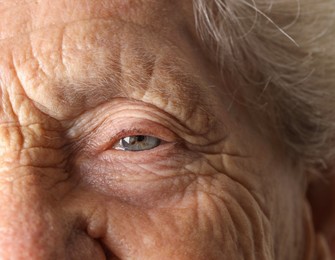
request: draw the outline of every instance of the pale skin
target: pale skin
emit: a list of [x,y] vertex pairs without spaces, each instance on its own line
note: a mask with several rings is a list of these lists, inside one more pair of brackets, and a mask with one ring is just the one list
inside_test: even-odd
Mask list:
[[[259,129],[259,123],[240,102],[234,102],[228,90],[234,88],[234,82],[229,86],[223,85],[218,72],[200,47],[196,36],[191,1],[116,1],[62,0],[18,1],[7,0],[0,2],[0,84],[1,88],[0,125],[0,259],[258,259],[330,259],[330,249],[323,236],[314,231],[312,215],[306,193],[308,182],[304,168],[292,162],[276,138],[267,137]],[[121,149],[120,140],[130,136],[148,136],[158,143],[152,148],[134,152]]]

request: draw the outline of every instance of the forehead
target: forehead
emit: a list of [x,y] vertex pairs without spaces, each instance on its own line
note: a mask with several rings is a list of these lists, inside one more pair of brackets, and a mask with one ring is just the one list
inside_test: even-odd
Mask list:
[[55,1],[51,0],[39,0],[35,1],[25,0],[5,0],[0,2],[0,11],[1,17],[0,21],[1,35],[0,39],[10,38],[20,34],[35,31],[41,28],[60,23],[69,23],[80,20],[92,19],[96,18],[100,19],[113,17],[121,19],[125,21],[131,21],[140,24],[144,26],[148,24],[154,25],[161,22],[164,22],[162,18],[168,16],[171,18],[171,14],[181,10],[185,11],[188,15],[184,14],[183,19],[192,14],[192,5],[191,1],[185,0],[178,1],[170,0],[165,1],[141,0],[62,0]]
[[[23,87],[17,89],[28,96],[41,111],[59,119],[65,119],[76,115],[116,96],[124,96],[150,102],[156,102],[158,106],[163,104],[168,111],[186,117],[189,111],[193,111],[200,96],[206,97],[207,93],[202,93],[204,86],[214,82],[203,82],[204,76],[211,77],[210,68],[199,57],[200,50],[195,37],[191,1],[107,1],[65,0],[63,1],[47,1],[19,2],[15,5],[3,2],[1,8],[2,16],[0,23],[4,24],[0,44],[2,54],[0,84],[8,87],[14,81]],[[169,107],[165,106],[169,98]]]

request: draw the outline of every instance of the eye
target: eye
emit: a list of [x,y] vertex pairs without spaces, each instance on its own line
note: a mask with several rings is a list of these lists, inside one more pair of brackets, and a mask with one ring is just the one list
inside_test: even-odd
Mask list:
[[129,136],[119,139],[118,142],[112,147],[116,150],[129,151],[141,151],[153,149],[161,144],[161,139],[155,137],[142,135],[135,135],[133,136]]

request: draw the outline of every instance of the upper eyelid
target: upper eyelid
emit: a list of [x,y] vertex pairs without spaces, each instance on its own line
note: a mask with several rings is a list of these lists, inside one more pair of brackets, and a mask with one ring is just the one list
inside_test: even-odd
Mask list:
[[[117,124],[110,128],[110,122],[104,122],[101,126],[96,128],[87,138],[93,140],[88,142],[90,144],[83,149],[98,152],[109,150],[119,139],[129,136],[140,135],[146,135],[150,136],[155,137],[161,140],[163,144],[167,143],[180,142],[180,137],[176,135],[173,131],[157,122],[152,121],[145,119],[141,119],[137,118],[127,124],[117,125]],[[136,123],[139,125],[135,127]],[[86,142],[82,142],[85,144]]]
[[[136,114],[140,113],[144,115],[137,118],[146,120],[150,117],[154,118],[153,122],[155,121],[164,126],[171,129],[173,128],[175,132],[188,133],[191,131],[187,128],[178,120],[172,115],[165,111],[152,104],[141,101],[124,98],[120,98],[116,98],[106,104],[101,105],[83,114],[79,117],[74,120],[64,122],[64,126],[66,130],[66,136],[70,139],[79,139],[78,132],[90,132],[95,131],[96,128],[100,128],[100,125],[108,124],[112,120],[114,116],[120,114],[118,113],[123,113],[123,110],[127,110],[127,116],[131,116],[128,110],[132,111],[132,110],[136,111]],[[87,113],[92,114],[92,116],[88,116]],[[129,106],[131,107],[129,110]]]
[[173,116],[170,117],[168,113],[148,104],[148,107],[145,102],[124,99],[119,98],[116,103],[115,99],[110,102],[83,114],[81,117],[72,122],[70,128],[66,130],[65,135],[69,142],[70,149],[75,153],[83,152],[91,154],[95,154],[103,151],[109,148],[116,138],[121,138],[128,135],[150,135],[159,138],[165,142],[177,142],[179,143],[187,141],[179,135],[181,130],[184,134],[181,124],[178,128],[179,123],[175,121]]

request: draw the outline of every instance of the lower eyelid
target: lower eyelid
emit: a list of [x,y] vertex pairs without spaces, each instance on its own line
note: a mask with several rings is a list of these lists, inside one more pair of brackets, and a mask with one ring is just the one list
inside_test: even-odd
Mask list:
[[178,148],[178,143],[174,142],[163,142],[162,144],[152,149],[139,152],[134,152],[121,150],[109,149],[106,150],[99,155],[99,158],[105,161],[109,162],[114,163],[115,161],[120,162],[135,164],[157,163],[157,161],[170,159],[181,153]]

